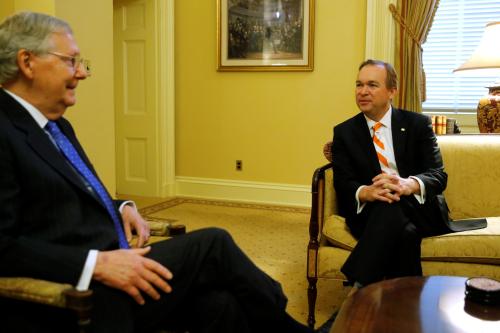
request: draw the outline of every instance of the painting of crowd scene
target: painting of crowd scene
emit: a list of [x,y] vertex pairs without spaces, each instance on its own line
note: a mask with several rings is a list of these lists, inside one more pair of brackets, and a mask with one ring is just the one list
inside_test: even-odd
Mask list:
[[228,12],[227,59],[301,59],[303,55],[303,25],[304,21],[303,6],[304,0],[228,0]]

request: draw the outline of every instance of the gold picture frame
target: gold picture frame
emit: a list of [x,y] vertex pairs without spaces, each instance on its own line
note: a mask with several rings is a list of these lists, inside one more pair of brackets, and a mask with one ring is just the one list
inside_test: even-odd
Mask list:
[[217,71],[313,71],[314,17],[315,0],[217,0]]

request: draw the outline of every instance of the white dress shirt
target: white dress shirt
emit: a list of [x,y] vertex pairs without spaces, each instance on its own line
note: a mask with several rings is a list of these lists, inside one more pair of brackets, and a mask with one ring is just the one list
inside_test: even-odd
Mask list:
[[[384,157],[388,160],[389,168],[381,163],[380,164],[383,173],[400,176],[399,174],[395,158],[392,134],[392,106],[391,105],[383,118],[379,121],[382,125],[377,132],[377,136],[384,145]],[[420,204],[425,204],[425,185],[417,176],[410,176],[410,178],[414,179],[420,184],[420,194],[414,194],[414,196]],[[356,190],[355,197],[357,204],[357,213],[359,214],[363,209],[367,202],[361,204],[359,198],[359,194],[362,188],[367,185],[362,185]],[[365,114],[365,119],[370,130],[370,135],[372,138],[374,134],[373,127],[377,122],[369,118]],[[375,149],[377,145],[373,142]]]

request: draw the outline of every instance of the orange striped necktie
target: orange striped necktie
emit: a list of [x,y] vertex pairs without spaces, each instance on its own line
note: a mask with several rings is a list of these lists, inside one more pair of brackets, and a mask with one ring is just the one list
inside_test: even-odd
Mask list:
[[376,151],[379,162],[386,167],[389,168],[389,164],[387,158],[382,154],[385,152],[385,148],[384,144],[379,138],[377,135],[377,131],[384,125],[378,121],[372,128],[373,130],[373,141],[376,147]]

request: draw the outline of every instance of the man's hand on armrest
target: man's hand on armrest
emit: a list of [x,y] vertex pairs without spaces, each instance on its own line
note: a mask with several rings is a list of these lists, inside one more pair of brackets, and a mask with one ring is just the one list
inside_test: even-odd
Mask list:
[[137,242],[136,247],[141,247],[146,244],[149,239],[150,235],[150,227],[142,217],[134,206],[125,205],[121,211],[124,229],[129,244],[132,239],[132,230],[135,230],[137,237]]

